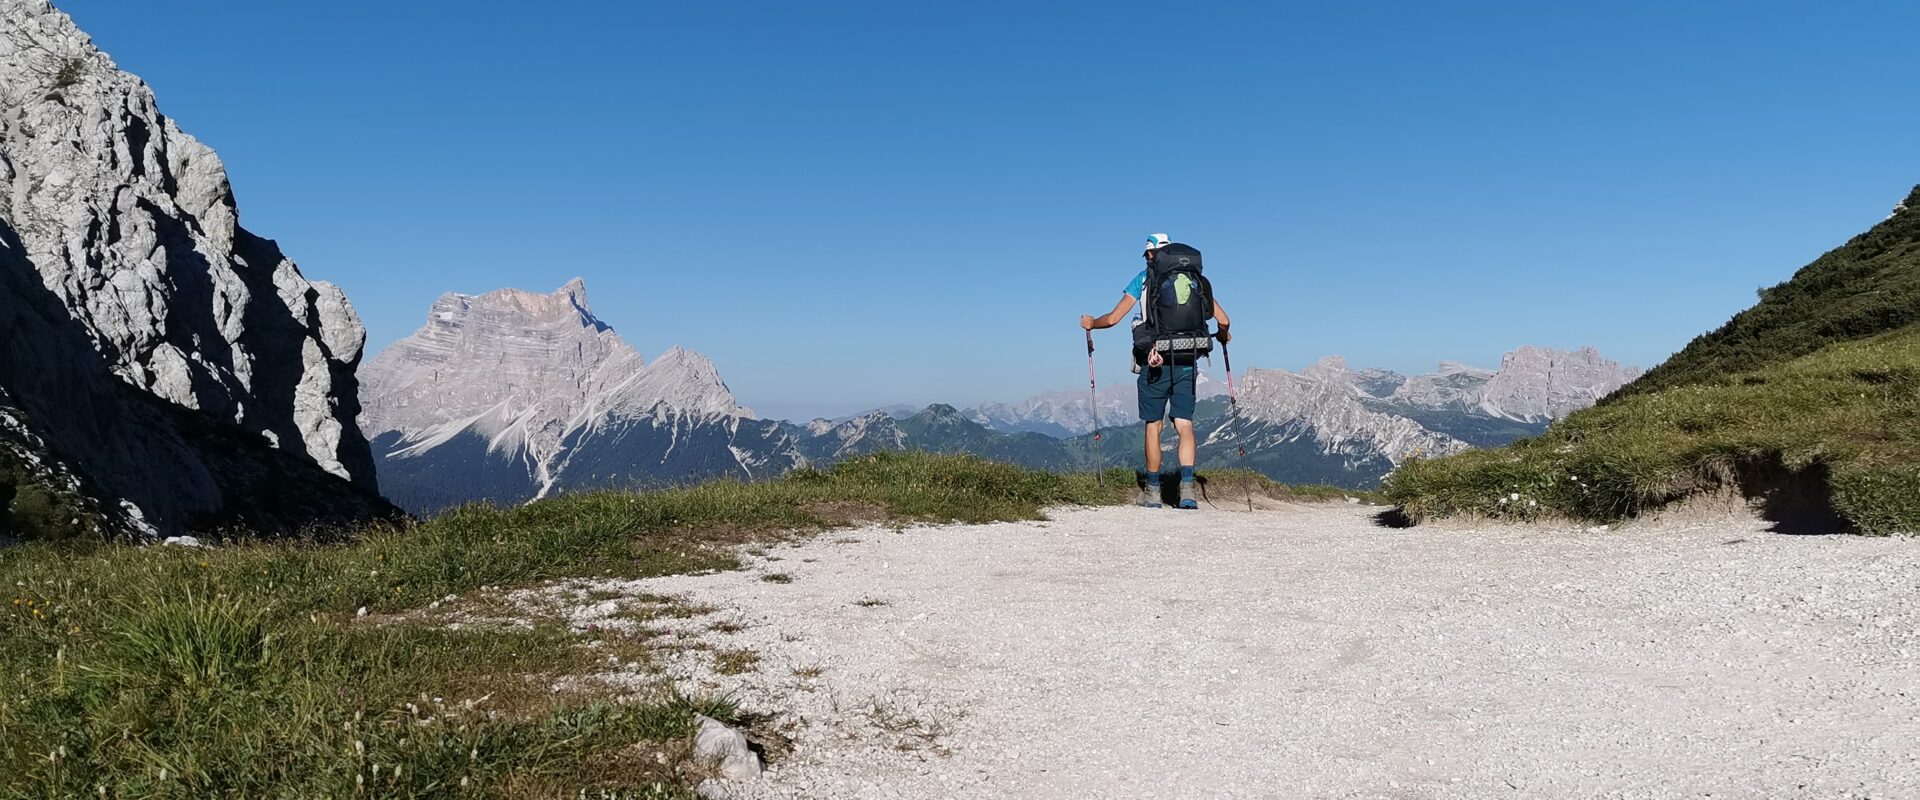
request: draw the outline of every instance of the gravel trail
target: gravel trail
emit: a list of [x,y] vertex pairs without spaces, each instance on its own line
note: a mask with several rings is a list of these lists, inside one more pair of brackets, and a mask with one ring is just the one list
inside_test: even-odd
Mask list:
[[1920,541],[1777,535],[1751,519],[1678,518],[1610,531],[1548,526],[1379,528],[1366,506],[1310,505],[1245,513],[1117,508],[1057,510],[1048,522],[840,531],[769,549],[746,571],[618,583],[619,591],[673,594],[718,610],[676,623],[714,648],[757,651],[760,661],[744,674],[718,675],[710,653],[689,650],[670,666],[679,681],[734,693],[749,709],[776,714],[793,739],[762,782],[735,787],[740,797],[866,798],[1585,797],[1920,797]]

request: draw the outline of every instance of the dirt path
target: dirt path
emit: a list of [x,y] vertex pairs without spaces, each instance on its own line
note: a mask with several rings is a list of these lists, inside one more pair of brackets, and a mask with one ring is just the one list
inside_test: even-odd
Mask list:
[[1049,522],[838,532],[769,551],[745,572],[621,583],[622,591],[674,594],[719,610],[678,623],[718,650],[750,649],[760,660],[741,675],[718,675],[711,652],[692,652],[673,667],[686,682],[726,691],[790,724],[793,746],[745,796],[832,798],[1610,797],[1920,797],[1920,543],[1909,540],[1774,535],[1747,520],[1667,521],[1612,532],[1543,527],[1381,529],[1362,506],[1308,506],[1248,513],[1103,509],[1058,511]]

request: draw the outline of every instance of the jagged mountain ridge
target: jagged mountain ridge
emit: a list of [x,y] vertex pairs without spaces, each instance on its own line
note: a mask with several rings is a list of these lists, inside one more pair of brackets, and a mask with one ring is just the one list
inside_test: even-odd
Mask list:
[[1032,432],[1007,433],[990,429],[951,405],[933,404],[903,418],[879,410],[841,423],[819,418],[803,425],[786,422],[785,429],[799,444],[800,451],[811,461],[823,464],[863,454],[882,451],[918,450],[940,453],[967,453],[990,459],[1041,469],[1070,469],[1078,465],[1077,458],[1062,439]]
[[[61,508],[76,532],[141,538],[215,527],[270,533],[353,522],[395,512],[376,496],[372,454],[353,422],[364,330],[341,290],[306,279],[275,243],[243,229],[223,164],[217,155],[161,113],[147,84],[118,68],[70,19],[43,0],[0,0],[0,302],[0,383],[10,421],[0,438],[22,465],[30,453],[36,464],[0,476],[0,500]],[[18,526],[17,509],[0,508],[0,524]]]
[[751,410],[739,405],[710,360],[676,345],[650,364],[589,309],[584,282],[577,278],[549,295],[508,288],[480,295],[449,293],[436,301],[423,328],[381,352],[363,369],[363,429],[371,436],[383,471],[383,489],[405,507],[427,510],[473,499],[516,504],[564,490],[655,485],[729,476],[751,479],[776,476],[808,462],[777,423],[755,419]]
[[1285,426],[1291,439],[1310,434],[1328,454],[1339,454],[1357,458],[1382,457],[1394,465],[1414,455],[1444,455],[1470,448],[1468,444],[1447,434],[1431,431],[1411,419],[1371,408],[1361,400],[1365,395],[1357,374],[1348,369],[1344,358],[1333,355],[1298,373],[1264,369],[1251,370],[1246,376],[1236,415],[1240,424],[1229,430],[1242,431],[1274,426]]
[[[1223,405],[1211,414],[1206,400],[1196,418],[1199,463],[1203,466],[1248,466],[1278,480],[1369,487],[1411,455],[1442,455],[1474,447],[1497,446],[1544,431],[1549,420],[1586,405],[1639,373],[1602,358],[1588,347],[1573,352],[1522,346],[1506,356],[1500,370],[1481,369],[1456,362],[1442,362],[1435,373],[1410,377],[1380,369],[1349,370],[1343,358],[1330,357],[1298,373],[1260,368],[1240,376],[1239,407],[1230,416]],[[1107,435],[1097,444],[1084,434],[1069,443],[1069,450],[1105,464],[1137,465],[1143,444],[1129,385],[1113,389],[1128,401],[1126,408],[1112,418],[1101,412]],[[1163,450],[1171,451],[1173,438],[1163,438]],[[1083,392],[1079,403],[1084,410],[1088,402]]]

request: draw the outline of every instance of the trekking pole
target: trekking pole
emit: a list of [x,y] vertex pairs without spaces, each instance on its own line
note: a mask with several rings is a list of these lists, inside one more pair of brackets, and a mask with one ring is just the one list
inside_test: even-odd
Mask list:
[[[1237,397],[1234,387],[1230,356],[1227,342],[1223,340],[1220,342],[1224,368],[1226,372],[1230,401],[1229,417],[1237,416]],[[1250,471],[1247,466],[1247,456],[1243,441],[1238,447],[1238,455],[1241,461],[1243,470]],[[1253,511],[1253,504],[1251,498],[1251,481],[1248,481],[1246,499],[1249,512]]]
[[1090,395],[1090,412],[1093,424],[1093,439],[1090,444],[1090,448],[1093,452],[1097,486],[1104,487],[1104,476],[1100,466],[1100,444],[1102,437],[1098,418],[1097,389],[1095,374],[1094,353],[1095,351],[1090,329],[1085,334],[1088,359]]

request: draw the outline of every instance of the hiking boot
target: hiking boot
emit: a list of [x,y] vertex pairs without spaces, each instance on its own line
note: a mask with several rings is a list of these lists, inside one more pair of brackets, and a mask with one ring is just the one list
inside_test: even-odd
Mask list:
[[1137,504],[1140,506],[1148,508],[1163,508],[1160,495],[1160,486],[1151,484],[1142,489]]
[[1183,509],[1197,509],[1198,506],[1194,496],[1194,482],[1190,481],[1182,481],[1180,484],[1180,496],[1178,508]]

